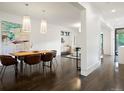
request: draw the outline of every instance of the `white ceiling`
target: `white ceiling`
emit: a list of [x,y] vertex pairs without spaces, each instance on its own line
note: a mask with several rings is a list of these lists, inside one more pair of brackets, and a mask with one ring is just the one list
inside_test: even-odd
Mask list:
[[[27,12],[28,11],[28,14],[33,18],[35,18],[39,20],[42,18],[42,10],[46,10],[46,14],[45,15],[48,21],[48,23],[52,24],[56,24],[69,27],[73,27],[79,24],[80,22],[80,10],[76,7],[71,4],[72,3],[62,2],[50,2],[44,3],[46,2],[36,3],[29,3],[29,6],[27,11],[27,9],[25,5],[26,4],[22,2],[20,3],[9,3],[11,2],[3,3],[1,1],[0,6],[0,11],[6,12],[12,14],[19,15],[17,16],[22,16],[26,14]],[[92,2],[91,4],[95,6],[99,11],[100,13],[106,21],[108,21],[110,24],[111,25],[116,28],[120,27],[124,27],[124,2]],[[116,11],[115,13],[111,13],[112,9],[115,9]]]
[[1,1],[0,6],[0,11],[6,12],[12,14],[19,15],[17,16],[22,16],[26,14],[27,14],[27,10],[28,12],[28,14],[33,18],[35,18],[39,20],[41,19],[43,14],[42,11],[42,10],[46,10],[45,16],[50,24],[56,24],[64,26],[73,27],[75,27],[72,25],[80,22],[80,10],[76,7],[75,7],[70,3],[60,2],[56,3],[58,2],[50,2],[46,3],[42,2],[38,3],[27,3],[29,4],[28,8],[24,5],[26,4],[22,2],[18,3],[20,2],[16,3],[9,3],[11,2],[3,3]]
[[[112,26],[116,28],[123,27],[124,27],[124,2],[95,2],[90,4],[94,5],[94,6],[98,9],[105,20],[109,22]],[[112,9],[115,9],[117,11],[114,13],[112,13]]]

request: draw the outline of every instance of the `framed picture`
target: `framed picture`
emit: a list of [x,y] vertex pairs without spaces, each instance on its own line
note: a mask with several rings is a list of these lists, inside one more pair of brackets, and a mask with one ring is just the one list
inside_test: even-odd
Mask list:
[[70,32],[65,31],[61,31],[61,36],[70,36]]
[[64,36],[64,31],[61,31],[61,36]]
[[22,25],[20,24],[10,22],[6,21],[1,21],[1,27],[2,41],[3,43],[11,41],[9,42],[11,42],[15,40],[16,40],[16,38],[20,35],[21,31],[21,29]]

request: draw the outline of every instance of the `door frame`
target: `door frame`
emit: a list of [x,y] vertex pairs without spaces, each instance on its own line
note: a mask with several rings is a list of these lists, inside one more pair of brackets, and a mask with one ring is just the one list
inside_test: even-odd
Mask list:
[[104,45],[103,47],[104,40],[104,36],[102,32],[100,35],[101,35],[101,42],[102,40],[101,44],[102,42],[101,49],[101,54],[104,55],[104,47],[103,49]]

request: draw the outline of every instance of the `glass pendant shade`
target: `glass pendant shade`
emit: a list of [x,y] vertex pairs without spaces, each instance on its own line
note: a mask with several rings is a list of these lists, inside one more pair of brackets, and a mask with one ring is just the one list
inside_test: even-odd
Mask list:
[[41,19],[41,24],[40,33],[44,33],[43,34],[47,32],[47,22],[44,18],[42,21]]
[[22,28],[23,32],[31,32],[31,27],[30,16],[23,16],[23,23]]

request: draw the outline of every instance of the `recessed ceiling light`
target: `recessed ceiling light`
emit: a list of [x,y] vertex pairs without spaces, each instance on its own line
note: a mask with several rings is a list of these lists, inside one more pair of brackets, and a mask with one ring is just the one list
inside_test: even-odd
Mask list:
[[111,12],[114,13],[117,11],[114,9],[113,8]]

